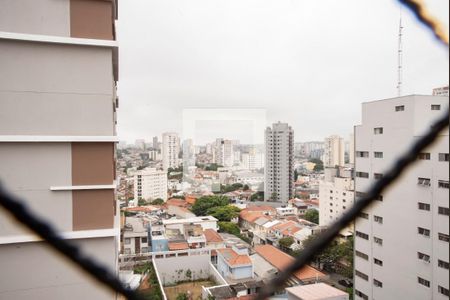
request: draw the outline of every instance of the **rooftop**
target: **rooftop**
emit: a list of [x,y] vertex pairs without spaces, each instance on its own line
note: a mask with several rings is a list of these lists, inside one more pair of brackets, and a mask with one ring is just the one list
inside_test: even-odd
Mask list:
[[233,250],[233,249],[228,248],[224,248],[222,249],[217,249],[217,250],[224,258],[230,266],[248,265],[252,265],[252,261],[251,261],[249,256],[247,255],[240,255]]
[[345,296],[349,297],[347,293],[324,283],[317,283],[315,284],[303,285],[299,285],[294,287],[286,288],[286,290],[288,293],[293,295],[300,299],[305,300],[319,300],[328,299],[341,296]]
[[[279,270],[284,270],[290,264],[294,261],[293,257],[270,245],[260,245],[255,247],[256,253],[262,257],[272,265]],[[302,269],[294,273],[294,276],[298,279],[304,281],[310,279],[319,278],[323,278],[327,276],[318,270],[306,264]]]
[[207,229],[203,231],[207,242],[217,243],[219,242],[223,242],[223,240],[222,238],[215,230],[211,229]]

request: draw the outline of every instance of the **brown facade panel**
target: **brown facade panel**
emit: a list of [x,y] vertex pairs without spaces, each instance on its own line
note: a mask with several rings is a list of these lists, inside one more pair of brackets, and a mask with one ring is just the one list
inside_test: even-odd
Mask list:
[[79,143],[72,143],[72,185],[113,185],[115,168],[114,163],[114,143],[110,142],[81,142]]
[[82,38],[114,40],[113,17],[113,4],[111,1],[99,0],[70,0],[70,27],[71,37]]
[[92,230],[113,228],[114,224],[114,213],[113,209],[114,203],[114,190],[78,190],[76,191],[72,191],[72,202],[73,210],[72,208],[73,218],[73,230]]

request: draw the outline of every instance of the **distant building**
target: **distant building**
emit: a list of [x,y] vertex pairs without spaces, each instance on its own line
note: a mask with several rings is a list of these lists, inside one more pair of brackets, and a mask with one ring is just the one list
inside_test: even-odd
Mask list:
[[136,148],[143,150],[145,150],[146,146],[145,145],[145,140],[143,139],[137,139],[136,141],[135,139],[135,144]]
[[164,133],[162,136],[162,148],[161,150],[163,166],[163,170],[168,170],[168,168],[177,168],[179,165],[180,141],[177,133]]
[[[352,170],[342,167],[340,168],[325,168],[325,176],[324,180],[320,182],[319,189],[319,220],[320,226],[326,226],[331,224],[335,221],[347,210],[354,204],[354,181],[352,177]],[[350,226],[347,231],[353,231]]]
[[154,136],[156,137],[153,137],[152,142],[152,147],[157,150],[160,150],[160,144],[158,140],[158,136]]
[[265,132],[266,161],[265,162],[265,192],[264,196],[266,201],[286,202],[292,198],[294,189],[293,180],[294,182],[294,155],[293,151],[294,139],[294,130],[286,123],[279,123],[273,123],[272,128],[268,127]]
[[449,96],[449,85],[437,88],[434,88],[433,91],[432,95],[435,96]]
[[[425,150],[417,157],[417,161],[368,208],[363,211],[355,222],[355,249],[354,280],[355,299],[408,299],[412,300],[427,299],[448,299],[449,295],[449,135],[448,128],[439,134],[433,145]],[[369,189],[397,159],[400,154],[409,149],[409,145],[418,140],[429,128],[432,121],[441,116],[449,107],[449,97],[412,95],[363,103],[362,108],[362,124],[355,127],[355,145],[356,149],[355,166],[355,179],[356,201]]]
[[212,149],[213,153],[213,161],[217,164],[225,167],[229,167],[233,166],[234,162],[234,148],[233,141],[229,140],[225,140],[221,138],[217,138],[215,142]]
[[244,153],[241,155],[242,167],[245,169],[253,171],[254,170],[258,170],[263,168],[264,166],[264,154],[252,149],[249,153]]
[[165,171],[159,170],[153,168],[149,168],[140,171],[136,171],[134,177],[134,195],[135,199],[154,200],[159,198],[165,201],[167,200],[167,188],[168,190],[167,174]]
[[325,138],[324,153],[324,166],[327,167],[344,166],[345,162],[345,147],[344,140],[341,136],[333,135],[332,136]]

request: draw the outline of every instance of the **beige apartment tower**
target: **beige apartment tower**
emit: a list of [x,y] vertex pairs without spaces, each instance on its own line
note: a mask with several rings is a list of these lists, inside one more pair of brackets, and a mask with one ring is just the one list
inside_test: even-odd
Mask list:
[[[117,271],[118,239],[118,219],[115,202],[115,163],[116,121],[117,44],[115,37],[116,1],[96,0],[0,0],[0,181],[4,188],[21,199],[35,214],[51,222],[60,233],[95,259],[107,266],[113,272]],[[11,220],[4,210],[0,210],[0,299],[116,299],[115,295],[93,282],[89,277],[67,262],[33,235]]]

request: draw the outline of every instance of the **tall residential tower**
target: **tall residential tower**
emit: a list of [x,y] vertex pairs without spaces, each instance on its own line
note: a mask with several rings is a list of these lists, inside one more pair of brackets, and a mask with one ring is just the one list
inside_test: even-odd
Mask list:
[[161,151],[162,157],[163,169],[166,170],[169,168],[177,168],[179,165],[180,141],[177,133],[163,133],[162,138],[162,147]]
[[279,123],[273,123],[272,128],[268,127],[265,132],[265,146],[266,150],[265,175],[265,200],[268,201],[286,202],[292,198],[294,190],[293,182],[294,178],[294,130],[286,123]]

